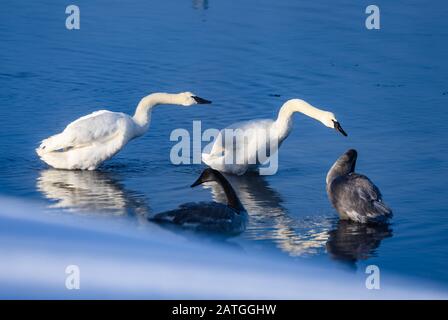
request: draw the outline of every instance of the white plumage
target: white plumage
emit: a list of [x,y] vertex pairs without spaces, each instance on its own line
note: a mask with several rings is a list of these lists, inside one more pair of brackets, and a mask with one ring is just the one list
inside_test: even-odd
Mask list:
[[276,120],[269,119],[251,120],[234,124],[220,131],[211,148],[210,153],[202,153],[202,161],[215,170],[240,175],[257,168],[268,160],[268,158],[276,152],[282,143],[288,136],[292,129],[292,115],[296,112],[302,113],[321,122],[326,126],[337,130],[345,136],[347,135],[342,128],[333,113],[316,108],[304,101],[299,99],[292,99],[283,104]]
[[101,110],[82,117],[71,123],[60,133],[43,140],[36,150],[39,157],[50,166],[60,169],[71,169],[94,170],[103,162],[111,158],[118,152],[131,140],[144,134],[149,128],[152,108],[160,104],[173,104],[187,106],[210,103],[210,101],[200,98],[189,92],[179,93],[180,94],[155,93],[144,97],[137,106],[134,116],[130,116],[124,113]]

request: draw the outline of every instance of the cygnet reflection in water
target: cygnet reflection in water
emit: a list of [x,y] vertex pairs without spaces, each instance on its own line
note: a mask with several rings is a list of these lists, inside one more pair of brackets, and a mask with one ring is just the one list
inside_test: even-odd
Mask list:
[[354,266],[357,261],[361,260],[365,260],[375,255],[383,239],[393,236],[393,231],[389,224],[361,224],[346,220],[339,220],[335,229],[334,229],[329,232],[329,237],[326,245],[327,251],[333,259],[342,261]]
[[44,197],[53,202],[50,208],[58,208],[88,214],[96,214],[100,213],[119,216],[146,216],[150,210],[148,205],[143,195],[133,191],[126,190],[124,186],[114,174],[108,172],[92,171],[73,171],[53,169],[42,170],[37,180],[37,190],[42,193]]
[[[246,231],[243,236],[251,240],[271,242],[283,251],[292,256],[311,255],[320,253],[324,250],[326,242],[328,238],[328,232],[331,228],[331,222],[329,219],[320,217],[308,217],[304,219],[300,219],[289,216],[287,209],[282,206],[283,201],[280,194],[270,186],[264,176],[261,176],[256,173],[249,172],[242,176],[226,175],[225,176],[233,186],[241,201],[248,212],[250,217]],[[207,185],[211,190],[214,200],[218,202],[225,202],[225,196],[220,188],[218,188],[214,185]]]

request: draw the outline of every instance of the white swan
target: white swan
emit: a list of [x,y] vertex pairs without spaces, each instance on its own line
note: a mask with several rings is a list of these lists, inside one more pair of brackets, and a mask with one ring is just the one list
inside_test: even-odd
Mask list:
[[60,169],[71,169],[94,170],[103,162],[109,159],[122,149],[129,141],[144,134],[149,128],[152,108],[160,104],[170,104],[186,106],[197,104],[207,104],[212,102],[196,96],[190,92],[178,93],[180,94],[156,93],[150,94],[142,99],[137,106],[135,113],[133,117],[123,113],[104,110],[97,111],[78,119],[67,126],[63,132],[52,136],[44,140],[36,150],[39,157],[50,166]]
[[[210,153],[202,153],[202,159],[204,163],[216,170],[229,173],[240,175],[251,169],[255,169],[266,161],[260,160],[259,156],[264,155],[269,156],[274,153],[281,144],[288,136],[292,128],[292,115],[296,112],[302,113],[319,121],[327,127],[335,129],[345,136],[347,136],[333,113],[319,109],[300,99],[292,99],[283,104],[276,120],[267,119],[246,121],[234,124],[221,131],[213,143]],[[226,132],[235,136],[235,130],[243,131],[244,140],[230,139],[226,139]],[[231,157],[225,157],[230,153]],[[271,146],[273,150],[269,150]]]

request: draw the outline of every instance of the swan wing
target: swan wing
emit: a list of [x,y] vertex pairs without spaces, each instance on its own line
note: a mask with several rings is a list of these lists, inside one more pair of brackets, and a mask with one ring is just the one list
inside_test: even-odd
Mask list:
[[122,113],[111,112],[106,110],[101,110],[82,117],[69,124],[62,133],[55,135],[43,140],[37,151],[42,153],[46,153],[61,150],[67,150],[73,148],[78,148],[88,146],[94,143],[104,143],[120,134],[125,134],[127,125],[129,124],[129,116]]
[[360,217],[354,219],[369,220],[379,220],[392,215],[392,210],[383,202],[381,193],[377,186],[366,176],[354,173],[346,176],[336,178],[331,187],[333,195],[339,202],[339,206],[346,212],[355,212]]
[[378,187],[369,179],[365,176],[357,174],[352,174],[354,180],[356,180],[357,190],[359,196],[364,202],[368,210],[366,211],[369,218],[376,218],[379,216],[385,216],[387,217],[392,216],[392,210],[384,203],[382,199],[382,195]]

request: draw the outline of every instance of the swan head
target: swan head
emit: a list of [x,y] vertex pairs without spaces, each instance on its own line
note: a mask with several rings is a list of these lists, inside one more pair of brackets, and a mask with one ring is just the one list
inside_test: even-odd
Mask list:
[[202,98],[190,92],[184,92],[178,94],[179,101],[179,105],[186,106],[190,106],[198,104],[210,104],[213,102],[212,101]]
[[305,101],[301,99],[291,99],[284,104],[280,110],[279,117],[281,120],[286,114],[286,117],[290,116],[293,112],[297,112],[302,113],[321,122],[325,126],[336,130],[342,134],[342,135],[347,136],[347,134],[342,128],[340,124],[333,113],[328,111],[323,110],[315,107]]
[[343,129],[333,113],[331,112],[324,112],[322,117],[319,120],[327,127],[334,129],[339,132],[344,136],[347,136],[347,134]]
[[199,177],[191,186],[192,187],[208,182],[219,181],[223,178],[222,174],[218,171],[211,168],[205,168]]
[[357,158],[357,151],[354,149],[349,149],[349,150],[339,157],[336,163],[341,167],[343,167],[347,174],[355,171],[355,169]]

